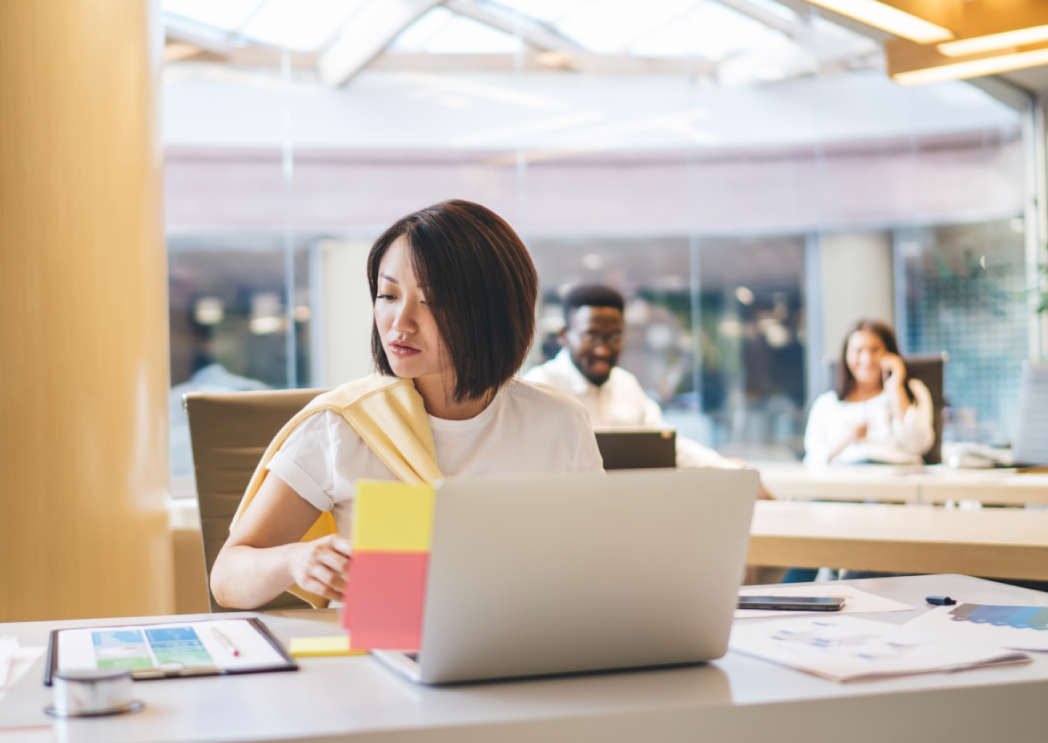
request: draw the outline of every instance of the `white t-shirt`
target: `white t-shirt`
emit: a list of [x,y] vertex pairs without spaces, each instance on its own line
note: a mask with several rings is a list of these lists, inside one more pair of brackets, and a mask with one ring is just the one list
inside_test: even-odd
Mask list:
[[900,419],[893,415],[891,400],[886,392],[861,402],[840,401],[834,391],[825,392],[816,399],[810,412],[804,438],[805,464],[827,464],[832,451],[849,438],[862,423],[867,425],[866,439],[848,444],[832,462],[844,464],[871,461],[904,464],[921,464],[923,454],[934,444],[933,407],[930,392],[919,380],[911,379],[909,385],[915,399]]
[[[562,349],[554,358],[528,371],[524,376],[527,381],[541,383],[568,393],[584,405],[594,426],[598,429],[607,428],[667,428],[659,405],[646,394],[635,375],[615,365],[604,385],[594,385],[578,370],[566,349]],[[676,456],[678,467],[733,466],[716,452],[690,439],[678,435]]]
[[[440,471],[444,476],[463,475],[549,473],[603,470],[602,461],[585,409],[569,397],[513,378],[500,389],[493,401],[477,416],[462,421],[429,417]],[[268,465],[268,470],[281,478],[303,498],[322,511],[332,511],[340,534],[351,535],[351,505],[357,479],[397,479],[339,413],[324,410],[305,419],[290,435]]]

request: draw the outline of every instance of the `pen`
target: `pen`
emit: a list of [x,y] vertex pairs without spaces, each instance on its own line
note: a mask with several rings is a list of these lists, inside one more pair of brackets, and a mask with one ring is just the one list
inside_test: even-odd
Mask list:
[[212,627],[211,631],[215,638],[232,656],[237,657],[240,655],[238,648],[234,645],[230,639],[216,627]]
[[929,604],[937,606],[951,606],[957,603],[954,599],[948,596],[927,596],[925,600]]

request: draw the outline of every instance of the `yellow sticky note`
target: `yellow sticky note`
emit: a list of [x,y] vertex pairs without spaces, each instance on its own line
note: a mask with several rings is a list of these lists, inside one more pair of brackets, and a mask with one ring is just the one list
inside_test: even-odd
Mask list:
[[428,552],[430,548],[435,496],[432,486],[425,484],[414,485],[392,481],[359,480],[357,484],[357,491],[354,508],[352,541],[354,550],[364,550],[398,552]]
[[348,634],[333,636],[311,637],[295,637],[290,639],[289,652],[293,657],[311,657],[366,654],[367,650],[350,650],[350,643]]

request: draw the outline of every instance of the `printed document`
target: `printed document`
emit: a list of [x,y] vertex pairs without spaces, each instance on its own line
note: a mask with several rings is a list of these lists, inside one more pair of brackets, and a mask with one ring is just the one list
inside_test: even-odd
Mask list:
[[846,616],[819,618],[807,616],[788,619],[734,623],[729,644],[733,650],[794,668],[838,682],[858,681],[934,672],[951,672],[990,665],[1031,661],[1024,653],[983,646],[973,647],[955,643],[932,643],[904,631],[899,626]]

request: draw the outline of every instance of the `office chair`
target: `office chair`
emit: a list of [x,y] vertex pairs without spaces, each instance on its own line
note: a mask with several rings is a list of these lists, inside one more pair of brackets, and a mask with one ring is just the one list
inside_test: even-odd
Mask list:
[[[948,354],[944,351],[936,352],[904,355],[903,358],[910,378],[917,379],[926,386],[931,396],[933,407],[933,426],[935,437],[932,447],[923,456],[924,464],[939,464],[942,460],[941,456],[943,427],[943,411],[945,406],[944,383],[945,365],[948,360]],[[833,384],[837,378],[837,368],[839,361],[835,359],[827,359],[828,378]]]
[[925,464],[940,464],[942,460],[941,454],[944,418],[943,413],[945,405],[945,365],[948,360],[948,354],[944,351],[939,352],[907,355],[903,357],[909,376],[922,382],[927,388],[931,396],[933,407],[933,424],[935,436],[933,446],[924,456]]
[[[201,531],[211,611],[227,611],[215,601],[210,589],[210,572],[218,553],[228,536],[230,523],[250,479],[269,442],[290,418],[323,390],[304,389],[218,393],[188,393],[183,402],[188,418],[201,522]],[[308,604],[288,592],[263,605],[260,610],[295,608],[308,608]]]

